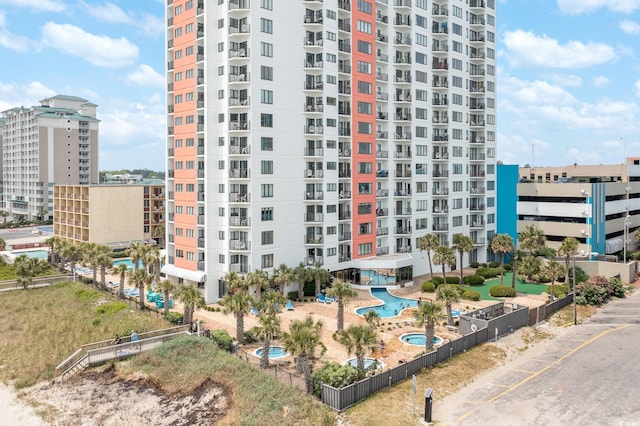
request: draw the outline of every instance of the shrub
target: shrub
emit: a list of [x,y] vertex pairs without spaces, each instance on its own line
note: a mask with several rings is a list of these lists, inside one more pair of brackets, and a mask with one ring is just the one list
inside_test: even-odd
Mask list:
[[444,283],[444,278],[439,276],[435,276],[434,275],[433,282],[436,287]]
[[470,267],[476,269],[479,267],[479,263],[474,261],[470,263]]
[[476,286],[481,286],[484,284],[485,278],[481,275],[479,275],[475,274],[477,275],[472,275],[464,277],[464,283],[465,285]]
[[611,278],[608,283],[607,289],[607,293],[616,297],[620,298],[625,297],[625,290],[623,285],[619,279],[615,278]]
[[122,310],[126,310],[129,307],[127,303],[120,301],[111,302],[102,304],[95,309],[98,314],[113,314]]
[[599,305],[603,303],[607,296],[605,288],[586,282],[587,283],[581,283],[576,285],[577,294],[576,301],[577,304],[579,299],[581,304],[595,305]]
[[461,295],[464,291],[464,290],[460,284],[448,284],[448,286],[454,289],[458,292],[458,295]]
[[253,329],[247,330],[243,333],[245,343],[248,344],[254,343],[258,341],[257,336],[256,338],[256,333],[255,326]]
[[505,264],[504,266],[504,270],[507,271],[511,271],[513,267],[511,264]]
[[449,284],[460,284],[460,277],[456,276],[447,276],[446,279],[446,283]]
[[486,279],[490,278],[494,278],[500,274],[500,270],[498,268],[486,267],[481,267],[483,268],[479,268],[476,272],[477,275],[481,275],[482,276]]
[[[576,267],[576,283],[580,283],[585,282],[589,279],[589,275],[581,268],[580,267]],[[569,276],[572,281],[573,279],[573,267],[569,267]]]
[[461,294],[461,299],[473,301],[479,301],[480,299],[480,295],[478,292],[471,290],[466,290]]
[[496,261],[493,261],[488,264],[489,268],[499,268],[497,267],[501,264],[500,263]]
[[515,297],[516,293],[516,290],[511,287],[507,286],[499,285],[495,285],[490,288],[489,293],[491,296],[496,297]]
[[314,297],[316,296],[315,291],[315,282],[305,282],[304,287],[304,296],[307,297]]
[[183,320],[183,315],[182,313],[174,312],[169,312],[167,318],[167,320],[173,324],[179,325],[182,324]]
[[227,352],[233,352],[233,339],[226,330],[215,330],[211,332],[211,336],[212,340],[216,343],[219,348]]
[[421,285],[421,291],[424,292],[434,292],[435,288],[435,285],[430,281],[424,281]]
[[341,388],[355,382],[364,377],[358,370],[350,365],[343,365],[336,362],[329,362],[312,374],[313,387],[313,394],[319,397],[321,396],[321,384],[323,383],[336,388]]
[[298,292],[296,291],[291,291],[287,293],[287,299],[291,300],[292,301],[297,301],[298,297]]
[[[567,294],[567,290],[566,285],[562,284],[555,284],[554,287],[554,297],[559,298],[563,297]],[[551,285],[547,285],[546,292],[547,294],[551,294]]]

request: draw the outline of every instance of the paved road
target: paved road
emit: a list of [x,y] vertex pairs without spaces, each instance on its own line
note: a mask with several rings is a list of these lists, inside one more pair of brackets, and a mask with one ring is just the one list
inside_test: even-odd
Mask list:
[[640,324],[640,290],[629,297],[613,301],[583,324],[563,330],[555,339],[538,344],[504,366],[480,378],[460,391],[440,401],[434,399],[433,420],[446,425],[640,425]]

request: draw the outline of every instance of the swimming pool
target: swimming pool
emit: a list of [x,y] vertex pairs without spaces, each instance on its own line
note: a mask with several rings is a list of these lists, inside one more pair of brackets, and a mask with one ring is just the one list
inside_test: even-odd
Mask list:
[[49,225],[45,226],[42,226],[36,227],[37,230],[44,234],[51,235],[53,235],[54,231],[53,230],[53,225]]
[[[372,369],[383,369],[385,365],[384,364],[383,362],[373,358],[368,357],[364,357],[364,366],[365,370]],[[352,358],[344,362],[344,365],[350,365],[355,368],[357,368],[357,358]],[[374,366],[375,363],[375,368]]]
[[[404,343],[417,346],[426,346],[426,335],[423,333],[408,333],[400,336],[400,340]],[[432,340],[433,340],[433,345],[437,345],[442,343],[443,339],[439,336],[435,335]]]
[[[131,259],[127,258],[123,258],[125,259],[117,259],[113,261],[113,266],[115,267],[121,264],[126,264],[129,270],[134,269],[134,263]],[[143,266],[142,261],[138,261],[140,269]]]
[[387,275],[381,274],[375,270],[361,270],[361,277],[365,277],[370,278],[366,285],[373,285],[378,286],[391,284],[395,284],[395,276],[391,275]]
[[[289,354],[283,347],[279,346],[270,346],[269,351],[268,357],[271,359],[278,358],[280,358],[288,356]],[[258,348],[255,352],[256,357],[261,357],[263,352],[263,348]]]
[[44,260],[48,259],[48,250],[44,249],[38,249],[36,250],[35,250],[12,251],[11,253],[17,257],[22,255],[26,255],[30,258],[44,259]]
[[372,288],[371,291],[372,296],[380,300],[382,303],[376,306],[368,306],[357,309],[356,314],[363,316],[370,310],[376,311],[381,318],[388,318],[400,315],[401,311],[407,308],[413,308],[418,306],[418,302],[415,300],[397,297],[391,294],[385,288]]

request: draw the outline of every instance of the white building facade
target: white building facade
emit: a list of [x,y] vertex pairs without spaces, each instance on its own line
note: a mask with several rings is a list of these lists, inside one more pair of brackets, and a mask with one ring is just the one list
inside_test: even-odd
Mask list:
[[82,98],[71,96],[58,95],[41,101],[39,106],[13,108],[2,112],[3,123],[2,129],[2,164],[3,192],[2,209],[8,213],[10,217],[27,219],[48,218],[52,216],[53,208],[52,204],[54,183],[63,184],[83,184],[98,183],[98,141],[99,121],[96,117],[96,105]]
[[376,284],[370,271],[391,270],[392,276],[405,279],[428,272],[426,254],[418,252],[416,239],[427,233],[437,233],[442,244],[451,245],[453,234],[469,234],[477,245],[464,261],[485,261],[489,256],[487,242],[495,233],[495,100],[496,10],[494,0],[275,1],[269,0],[227,0],[218,2],[167,0],[167,100],[168,122],[167,157],[167,276],[200,284],[207,302],[217,301],[225,292],[221,277],[232,271],[244,274],[257,269],[269,270],[280,265],[321,265],[336,275],[365,284]]

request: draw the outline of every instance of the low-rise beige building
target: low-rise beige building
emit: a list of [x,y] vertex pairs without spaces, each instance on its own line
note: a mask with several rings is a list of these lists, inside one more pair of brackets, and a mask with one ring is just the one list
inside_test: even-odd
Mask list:
[[114,249],[127,248],[131,242],[149,242],[153,240],[163,248],[164,242],[164,225],[165,221],[164,198],[164,184],[160,185],[56,185],[53,190],[54,220],[53,226],[54,235],[64,240],[77,243],[90,242],[108,245]]

